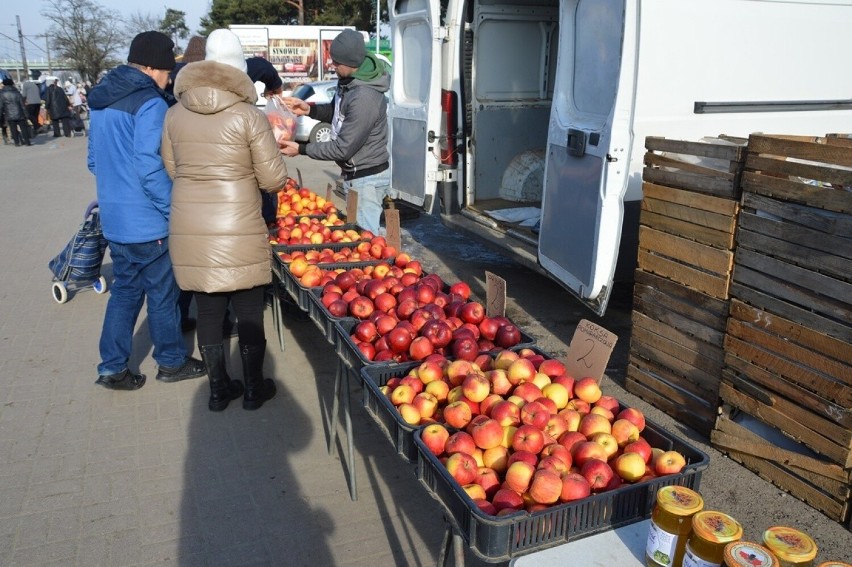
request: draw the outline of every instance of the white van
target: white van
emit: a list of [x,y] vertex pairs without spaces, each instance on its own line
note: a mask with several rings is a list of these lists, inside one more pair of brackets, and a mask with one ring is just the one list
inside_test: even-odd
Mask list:
[[[599,315],[605,311],[619,258],[619,276],[631,276],[635,265],[645,136],[650,135],[689,140],[722,134],[745,137],[754,132],[813,135],[852,131],[852,74],[848,69],[852,23],[852,0],[389,0],[394,60],[390,107],[392,162],[392,178],[393,196],[441,214],[444,223],[506,248],[521,263],[554,277]],[[526,208],[540,224],[538,228],[496,219],[500,210]]]

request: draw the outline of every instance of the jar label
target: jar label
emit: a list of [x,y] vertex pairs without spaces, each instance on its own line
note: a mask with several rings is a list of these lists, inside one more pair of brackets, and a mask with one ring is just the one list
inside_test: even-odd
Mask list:
[[682,563],[683,567],[720,567],[721,564],[704,560],[696,555],[692,550],[688,542],[687,544],[684,558]]
[[646,548],[646,555],[651,559],[657,563],[664,566],[668,566],[672,565],[675,549],[678,539],[678,535],[663,530],[652,521],[650,526]]

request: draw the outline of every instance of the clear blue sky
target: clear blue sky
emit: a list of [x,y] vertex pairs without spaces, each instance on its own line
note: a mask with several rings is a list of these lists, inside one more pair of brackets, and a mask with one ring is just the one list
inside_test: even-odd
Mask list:
[[[50,4],[43,0],[13,0],[4,2],[5,7],[0,18],[0,60],[12,57],[19,60],[20,56],[16,16],[20,16],[22,31],[25,37],[25,48],[28,58],[40,59],[45,57],[44,48],[44,38],[35,37],[45,33],[50,26],[50,22],[40,14]],[[137,13],[163,18],[167,7],[185,12],[187,26],[192,34],[199,29],[200,18],[209,12],[211,0],[165,0],[161,2],[149,3],[136,0],[93,0],[96,4],[119,13],[125,18]]]

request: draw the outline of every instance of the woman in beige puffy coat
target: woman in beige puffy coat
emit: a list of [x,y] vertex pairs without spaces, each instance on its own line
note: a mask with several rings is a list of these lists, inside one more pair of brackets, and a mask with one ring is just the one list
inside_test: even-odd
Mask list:
[[209,408],[213,411],[223,411],[230,401],[244,394],[242,384],[229,378],[225,365],[222,324],[229,299],[237,316],[241,357],[245,382],[244,409],[256,409],[275,394],[274,382],[261,376],[266,342],[263,324],[264,286],[271,282],[271,252],[266,225],[261,214],[261,190],[277,192],[287,181],[287,171],[267,118],[255,105],[257,98],[255,87],[245,71],[245,60],[237,37],[229,30],[216,30],[207,39],[207,60],[188,64],[176,76],[174,92],[179,102],[167,112],[162,137],[162,155],[167,171],[174,181],[170,217],[170,254],[180,289],[194,291],[198,310],[197,337],[202,357],[207,366],[211,389]]

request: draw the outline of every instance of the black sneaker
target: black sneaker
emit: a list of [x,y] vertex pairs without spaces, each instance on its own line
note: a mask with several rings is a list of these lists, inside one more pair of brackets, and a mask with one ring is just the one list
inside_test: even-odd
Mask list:
[[142,374],[134,374],[127,369],[119,373],[108,375],[100,375],[96,381],[97,384],[109,389],[130,391],[139,389],[145,384],[146,376]]
[[160,381],[169,383],[201,377],[207,375],[207,370],[205,364],[201,361],[191,357],[188,357],[182,366],[174,368],[160,366],[156,379]]

